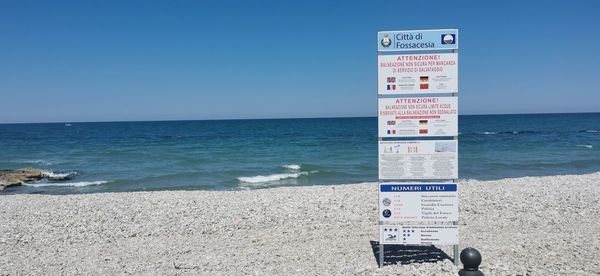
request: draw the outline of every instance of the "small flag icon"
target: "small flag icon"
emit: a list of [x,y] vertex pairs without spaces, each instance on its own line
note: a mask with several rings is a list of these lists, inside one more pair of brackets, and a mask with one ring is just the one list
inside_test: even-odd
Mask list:
[[387,77],[387,83],[395,83],[396,81],[396,77]]
[[421,76],[420,79],[421,82],[428,82],[428,76]]
[[389,85],[388,83],[387,88],[387,90],[396,90],[396,85],[395,84],[393,85]]
[[428,89],[429,88],[429,84],[427,83],[423,83],[421,84],[420,85],[420,89]]
[[422,125],[426,125],[428,122],[428,120],[419,120],[419,124]]
[[428,132],[428,130],[426,129],[420,129],[419,132],[419,134],[427,134]]
[[387,121],[387,125],[395,125],[396,121]]

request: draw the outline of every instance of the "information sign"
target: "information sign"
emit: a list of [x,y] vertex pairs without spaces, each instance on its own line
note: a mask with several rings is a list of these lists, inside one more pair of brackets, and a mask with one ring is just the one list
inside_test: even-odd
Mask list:
[[379,137],[416,137],[439,136],[458,136],[458,113],[457,108],[458,102],[457,97],[406,97],[404,98],[379,98],[378,107]]
[[458,90],[458,53],[434,53],[430,54],[398,55],[378,55],[378,91],[379,95],[400,94],[450,93],[456,93]]
[[450,183],[436,184],[426,183],[410,184],[395,184],[381,183],[380,186],[379,202],[380,206],[380,221],[387,222],[447,222],[458,221],[458,203],[457,188],[456,184]]
[[455,140],[410,140],[406,141],[379,141],[379,179],[386,180],[411,179],[454,179],[458,177],[458,142]]

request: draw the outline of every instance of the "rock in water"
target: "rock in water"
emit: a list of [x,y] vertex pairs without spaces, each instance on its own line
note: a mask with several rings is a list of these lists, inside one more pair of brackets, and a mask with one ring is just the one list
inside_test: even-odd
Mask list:
[[21,185],[26,182],[30,181],[37,180],[44,178],[46,171],[38,169],[32,168],[21,168],[23,169],[9,170],[0,170],[0,191],[4,190],[5,187],[16,186]]

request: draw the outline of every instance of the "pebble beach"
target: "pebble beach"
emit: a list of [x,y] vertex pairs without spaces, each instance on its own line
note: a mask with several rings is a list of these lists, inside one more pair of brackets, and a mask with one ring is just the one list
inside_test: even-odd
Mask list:
[[[284,187],[243,191],[171,191],[104,193],[71,195],[42,195],[30,194],[0,195],[0,275],[116,275],[129,274],[162,275],[241,275],[330,275],[347,274],[370,275],[457,275],[459,268],[452,264],[452,251],[450,246],[392,248],[405,253],[386,252],[387,256],[385,268],[378,268],[377,259],[378,222],[376,182],[329,186]],[[600,173],[593,174],[516,178],[492,181],[466,181],[459,184],[460,206],[460,249],[470,246],[477,248],[483,256],[482,271],[487,275],[600,275],[600,222],[597,217],[600,212]]]

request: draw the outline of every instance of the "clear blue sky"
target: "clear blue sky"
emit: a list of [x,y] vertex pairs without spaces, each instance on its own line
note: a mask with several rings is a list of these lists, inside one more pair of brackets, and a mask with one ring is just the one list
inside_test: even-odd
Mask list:
[[383,30],[446,28],[460,28],[460,114],[572,112],[600,112],[600,106],[600,30],[599,1],[316,1],[71,1],[19,1],[0,1],[0,122],[41,122],[306,117],[376,116],[376,31]]

